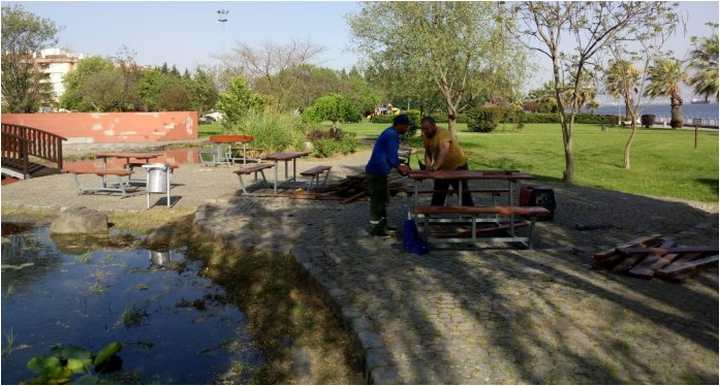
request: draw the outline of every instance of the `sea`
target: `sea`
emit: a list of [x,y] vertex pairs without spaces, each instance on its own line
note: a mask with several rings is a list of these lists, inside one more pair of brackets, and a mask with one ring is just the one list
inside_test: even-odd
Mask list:
[[[684,119],[687,124],[692,124],[693,119],[701,119],[704,125],[710,125],[717,126],[719,119],[719,103],[697,104],[687,103],[682,105]],[[649,104],[640,106],[640,114],[652,114],[656,115],[656,121],[661,122],[669,122],[671,115],[671,106],[668,104]],[[594,113],[604,115],[625,115],[625,109],[623,105],[601,105],[600,107],[593,110]]]

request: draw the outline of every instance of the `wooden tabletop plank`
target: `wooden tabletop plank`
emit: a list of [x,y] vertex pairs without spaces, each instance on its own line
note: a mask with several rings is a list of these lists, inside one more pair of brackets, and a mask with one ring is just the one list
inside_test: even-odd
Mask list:
[[445,180],[451,179],[472,180],[515,180],[534,179],[533,175],[512,171],[504,171],[500,170],[496,171],[477,171],[455,170],[440,170],[434,171],[419,170],[415,171],[411,171],[408,175],[410,178],[418,180],[428,179]]
[[164,153],[144,153],[122,152],[102,152],[100,153],[96,153],[95,156],[97,158],[126,158],[147,159],[156,158],[162,156]]
[[290,160],[295,158],[299,158],[310,154],[310,152],[277,152],[265,156],[262,158],[266,160],[281,161]]
[[250,135],[213,135],[208,138],[210,142],[217,143],[248,143],[254,141],[254,137]]

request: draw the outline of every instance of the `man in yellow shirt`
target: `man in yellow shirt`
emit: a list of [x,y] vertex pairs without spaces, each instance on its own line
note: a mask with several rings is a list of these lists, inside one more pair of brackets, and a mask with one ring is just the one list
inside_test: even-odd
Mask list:
[[[447,129],[437,127],[436,123],[432,117],[424,117],[421,121],[421,127],[425,151],[425,164],[427,170],[468,170],[467,160],[462,149],[457,142],[451,135]],[[474,206],[471,194],[468,185],[467,180],[434,180],[434,192],[432,198],[431,205],[436,206],[444,206],[448,189],[451,185],[456,193],[461,182],[462,184],[462,206]]]

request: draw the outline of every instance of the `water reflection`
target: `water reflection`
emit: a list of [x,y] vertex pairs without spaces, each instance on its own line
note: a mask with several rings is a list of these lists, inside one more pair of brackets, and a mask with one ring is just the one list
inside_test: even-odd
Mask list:
[[[2,237],[2,315],[3,349],[6,345],[5,337],[12,332],[14,346],[23,348],[2,357],[2,383],[18,383],[32,377],[25,365],[32,356],[48,354],[52,344],[77,345],[95,351],[110,341],[119,341],[125,345],[121,353],[124,371],[134,373],[134,377],[115,379],[117,383],[133,382],[148,383],[216,383],[219,375],[240,363],[248,370],[231,381],[246,384],[263,359],[246,332],[246,317],[235,307],[217,299],[224,299],[224,290],[198,274],[201,268],[200,262],[186,260],[184,250],[152,251],[141,249],[120,249],[104,246],[107,240],[72,238],[50,238],[47,228],[38,228]],[[192,307],[182,307],[183,302],[191,302]],[[18,269],[22,264],[33,264]]]

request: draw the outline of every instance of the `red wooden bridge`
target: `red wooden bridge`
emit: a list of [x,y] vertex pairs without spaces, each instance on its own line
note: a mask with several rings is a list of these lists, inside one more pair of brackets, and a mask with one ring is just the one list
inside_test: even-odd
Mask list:
[[1,128],[2,155],[1,164],[2,175],[23,179],[62,172],[63,167],[62,142],[67,139],[57,135],[43,130],[19,125],[2,123]]

